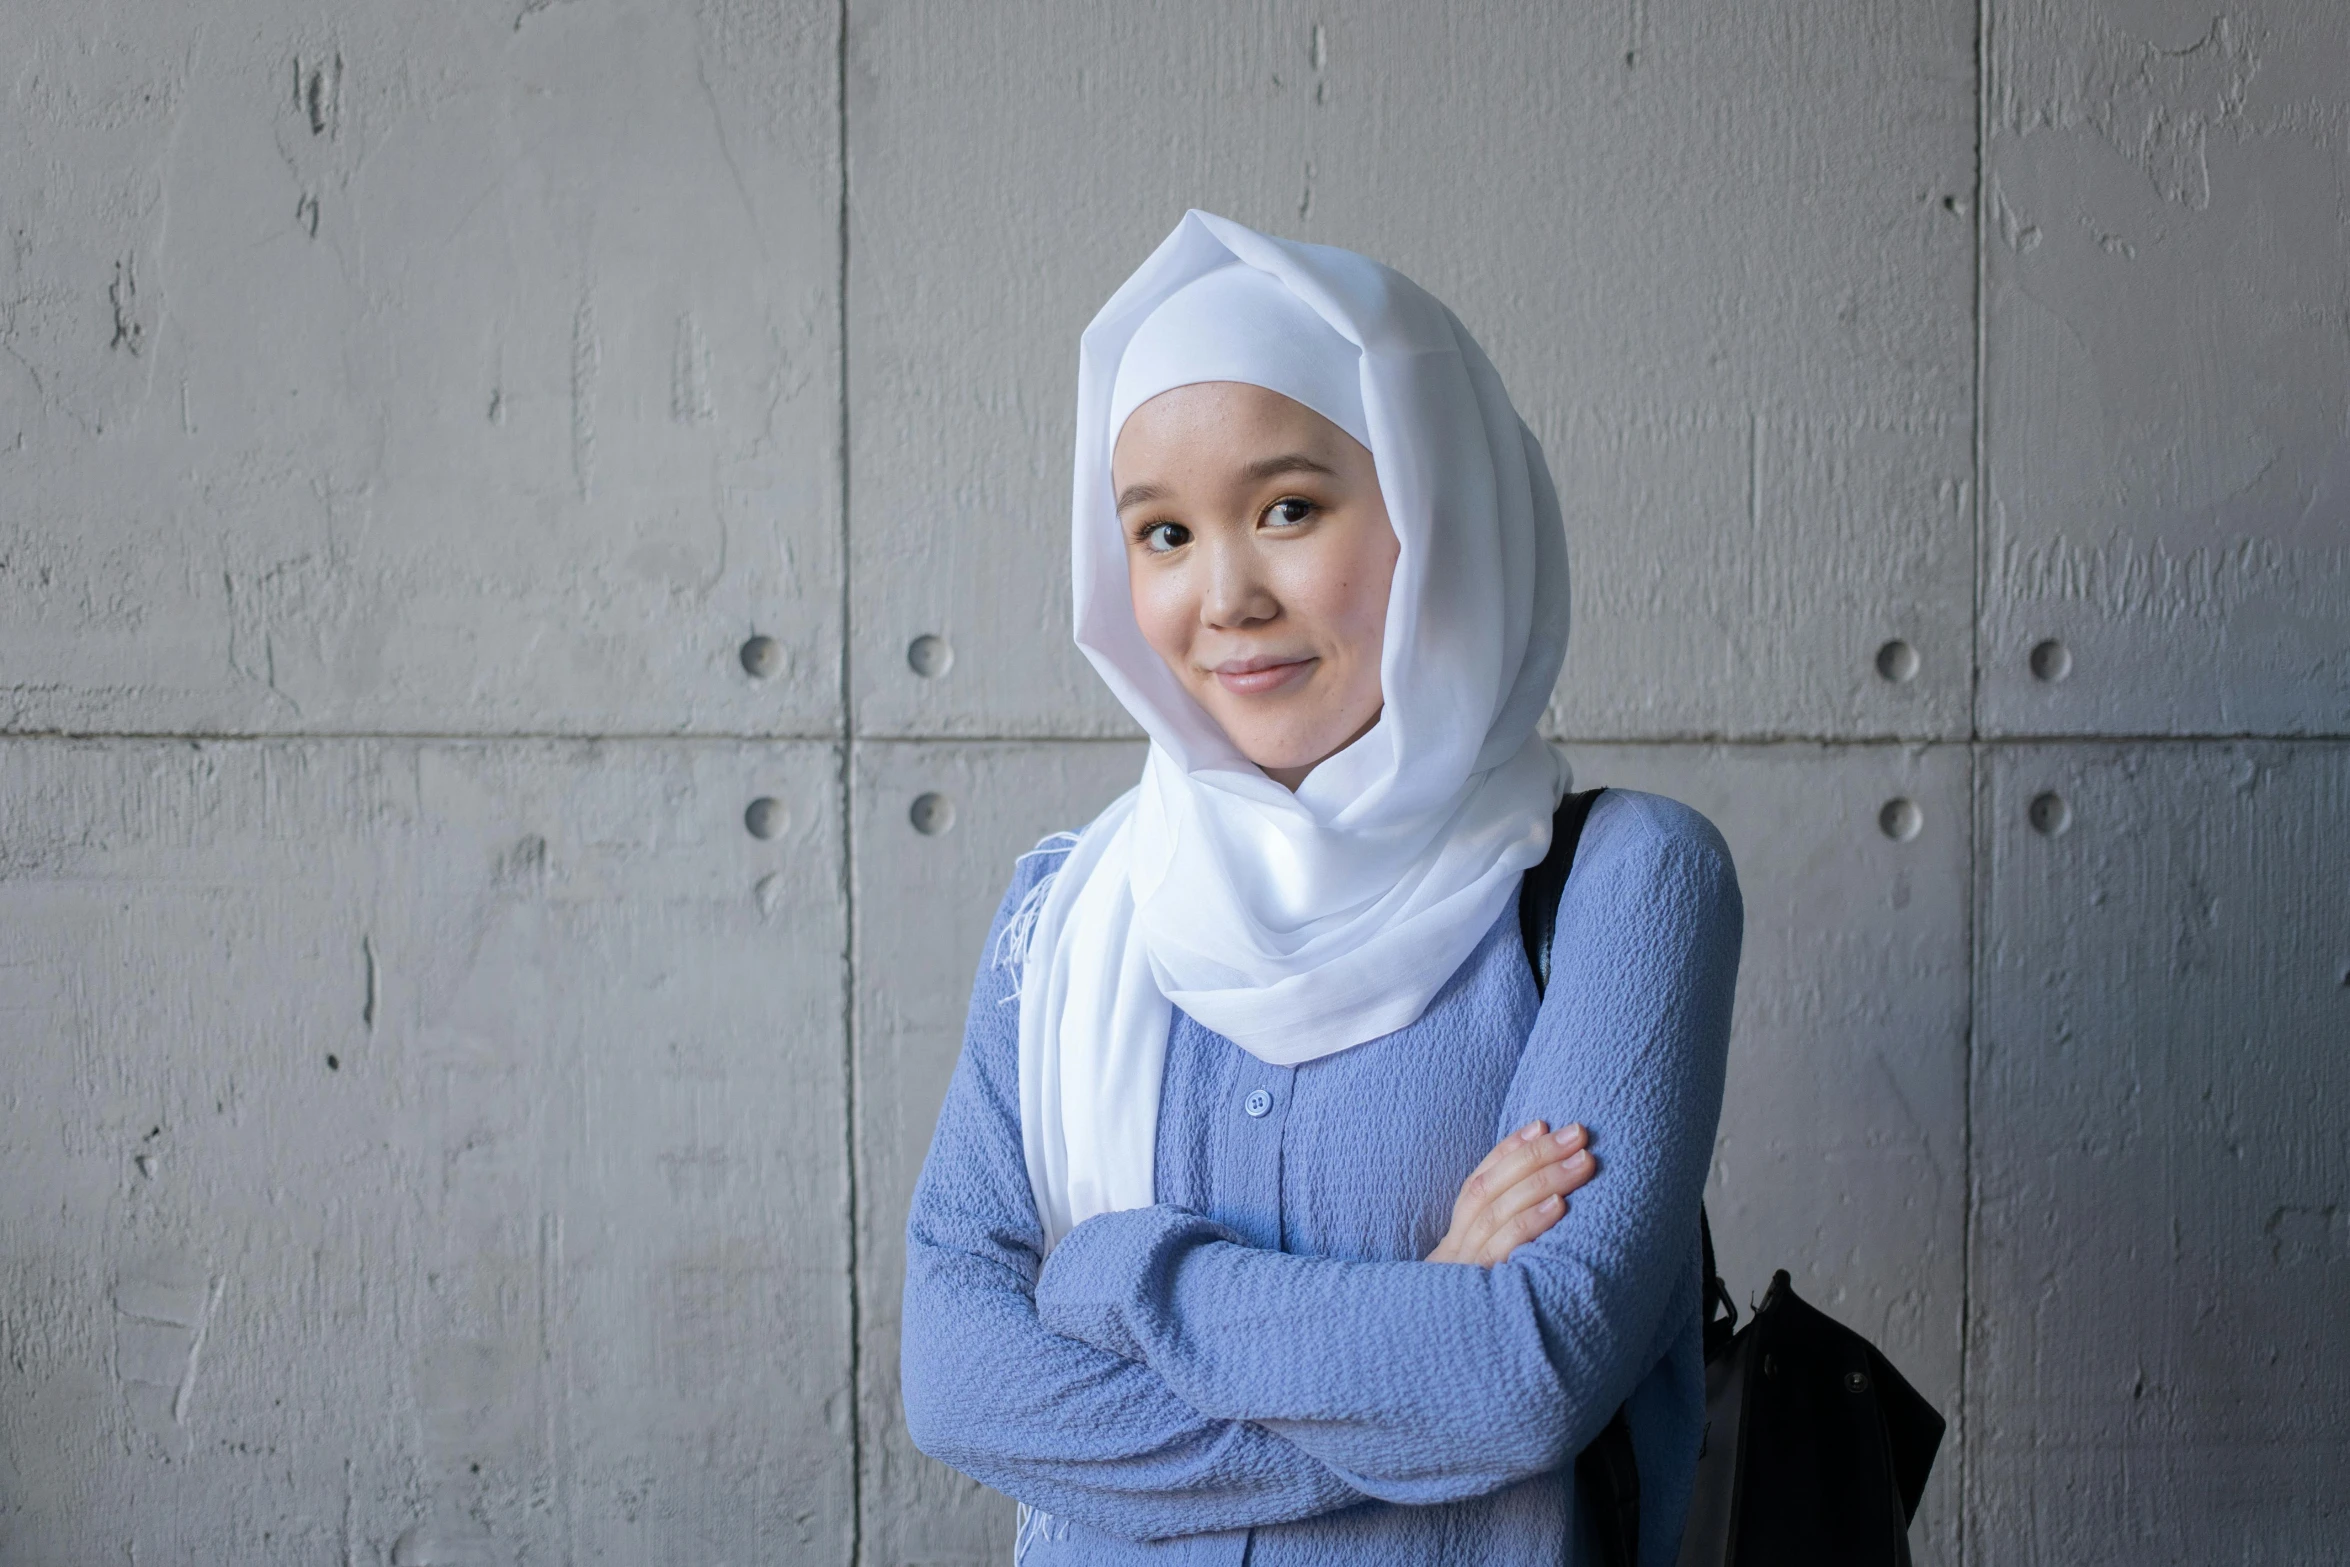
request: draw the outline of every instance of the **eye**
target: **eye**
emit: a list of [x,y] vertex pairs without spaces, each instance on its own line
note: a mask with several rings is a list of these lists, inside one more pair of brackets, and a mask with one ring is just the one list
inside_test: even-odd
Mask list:
[[1138,531],[1137,537],[1145,549],[1154,553],[1167,553],[1179,548],[1191,541],[1191,531],[1179,523],[1161,521],[1148,524]]
[[1264,519],[1268,525],[1279,527],[1298,525],[1311,518],[1319,509],[1314,502],[1301,497],[1292,496],[1276,501],[1266,512]]

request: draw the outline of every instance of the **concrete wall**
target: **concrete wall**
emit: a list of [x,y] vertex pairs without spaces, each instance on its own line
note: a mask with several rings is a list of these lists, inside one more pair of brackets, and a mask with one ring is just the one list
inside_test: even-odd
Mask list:
[[1077,329],[1187,204],[1382,255],[1451,301],[1488,347],[1553,457],[1573,535],[1576,631],[1550,720],[1584,779],[1665,790],[1709,812],[1738,852],[1751,919],[1713,1207],[1738,1292],[1789,1266],[1803,1292],[1878,1339],[1954,1421],[1917,1533],[1928,1563],[2327,1562],[2350,1540],[2350,1138],[2350,14],[2335,0],[1768,0],[1728,5],[557,0],[414,7],[351,0],[21,0],[0,24],[0,1563],[1001,1561],[1009,1506],[913,1453],[896,1410],[896,1296],[903,1207],[953,1055],[976,946],[1014,854],[1132,777],[1132,733],[1065,641],[1065,490]]

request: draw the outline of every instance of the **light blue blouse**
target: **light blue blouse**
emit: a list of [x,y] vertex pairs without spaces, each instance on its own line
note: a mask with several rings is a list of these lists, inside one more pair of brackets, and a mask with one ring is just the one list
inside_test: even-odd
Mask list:
[[[1156,1149],[1157,1205],[1086,1220],[1046,1259],[1023,1160],[1017,1087],[1017,973],[1001,947],[1008,914],[1066,850],[1058,845],[1022,859],[983,954],[959,1061],[909,1215],[902,1349],[904,1411],[919,1448],[1025,1504],[1014,1558],[1024,1566],[1181,1562],[1287,1567],[1388,1563],[1560,1564],[1580,1559],[1572,1459],[1626,1400],[1641,1477],[1643,1567],[1673,1562],[1703,1429],[1697,1218],[1719,1111],[1743,911],[1728,851],[1710,822],[1674,801],[1612,789],[1595,804],[1560,905],[1550,987],[1537,999],[1512,905],[1415,1024],[1294,1069],[1267,1065],[1178,1012],[1170,1035]],[[1493,1269],[1419,1262],[1443,1234],[1461,1181],[1504,1133],[1534,1118],[1587,1125],[1602,1168],[1551,1232]]]

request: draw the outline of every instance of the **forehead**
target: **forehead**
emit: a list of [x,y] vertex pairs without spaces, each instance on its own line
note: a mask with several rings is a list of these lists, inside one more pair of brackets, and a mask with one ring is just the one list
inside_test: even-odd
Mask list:
[[1134,480],[1200,476],[1244,465],[1274,449],[1321,457],[1355,445],[1353,437],[1319,413],[1282,394],[1244,382],[1204,382],[1171,389],[1139,405],[1118,434],[1112,455],[1113,480],[1121,485]]

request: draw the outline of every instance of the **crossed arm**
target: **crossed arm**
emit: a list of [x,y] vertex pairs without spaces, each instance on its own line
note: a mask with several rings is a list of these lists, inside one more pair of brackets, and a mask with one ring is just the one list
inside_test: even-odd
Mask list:
[[1573,1105],[1608,1133],[1609,1178],[1576,1195],[1573,1224],[1549,1201],[1591,1173],[1571,1138],[1506,1137],[1456,1206],[1453,1230],[1426,1262],[1350,1263],[1248,1248],[1209,1219],[1163,1206],[1102,1215],[1081,1225],[1043,1262],[1017,1125],[1016,1018],[1000,1001],[1010,981],[983,969],[966,1043],[910,1217],[902,1376],[910,1431],[921,1449],[1031,1504],[1134,1539],[1291,1522],[1375,1499],[1408,1503],[1459,1501],[1559,1466],[1598,1430],[1681,1324],[1662,1320],[1674,1289],[1694,1274],[1694,1220],[1717,1111],[1739,924],[1736,887],[1716,837],[1631,835],[1629,851],[1608,854],[1599,816],[1561,906],[1559,969],[1504,1109],[1515,1124]]

